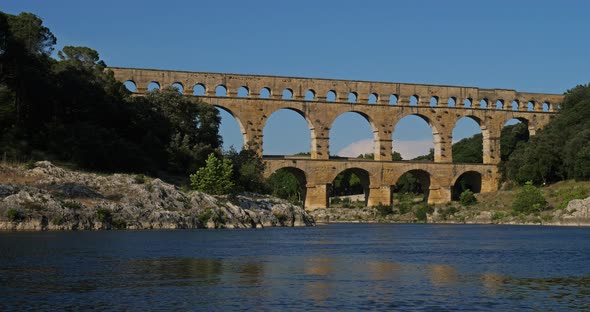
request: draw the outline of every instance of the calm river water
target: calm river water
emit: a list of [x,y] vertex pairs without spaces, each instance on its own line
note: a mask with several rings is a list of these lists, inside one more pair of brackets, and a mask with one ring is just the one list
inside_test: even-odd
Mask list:
[[554,311],[590,309],[590,228],[463,225],[362,224],[335,224],[308,228],[272,228],[260,230],[195,230],[64,232],[0,232],[0,311],[43,310],[233,310],[429,310],[530,310]]

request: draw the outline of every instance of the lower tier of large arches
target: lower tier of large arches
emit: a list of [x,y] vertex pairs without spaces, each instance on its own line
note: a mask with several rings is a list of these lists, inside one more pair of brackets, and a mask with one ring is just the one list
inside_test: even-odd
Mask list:
[[267,176],[278,170],[283,169],[297,173],[298,180],[305,184],[305,192],[304,206],[306,210],[329,207],[329,198],[335,178],[342,172],[351,171],[361,178],[367,206],[388,205],[392,204],[396,184],[406,173],[412,173],[421,182],[426,201],[430,204],[437,204],[450,202],[460,190],[468,188],[475,192],[489,192],[497,190],[500,174],[496,165],[480,164],[462,164],[419,162],[370,161],[359,159],[342,159],[326,160],[292,157],[264,157]]

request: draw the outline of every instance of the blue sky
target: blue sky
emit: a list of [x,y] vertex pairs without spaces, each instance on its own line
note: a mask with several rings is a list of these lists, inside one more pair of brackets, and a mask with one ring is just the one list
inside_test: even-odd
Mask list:
[[[488,88],[505,88],[531,92],[562,93],[575,85],[588,83],[590,70],[590,41],[586,40],[590,25],[588,1],[434,1],[419,0],[409,1],[311,1],[307,0],[289,1],[112,1],[49,1],[5,0],[0,5],[0,10],[14,15],[24,11],[36,13],[58,38],[57,49],[65,45],[81,45],[96,49],[107,64],[113,66],[330,78],[473,86]],[[309,150],[309,131],[304,120],[293,112],[281,111],[272,115],[264,131],[264,154],[288,154]],[[358,116],[351,113],[338,118],[331,130],[330,153],[353,154],[369,148],[372,135],[368,123]],[[407,118],[396,126],[394,146],[408,156],[427,152],[432,136],[428,126],[416,118]],[[242,144],[237,124],[229,115],[223,114],[222,134],[226,146]],[[479,131],[474,122],[461,120],[455,131],[454,141]]]

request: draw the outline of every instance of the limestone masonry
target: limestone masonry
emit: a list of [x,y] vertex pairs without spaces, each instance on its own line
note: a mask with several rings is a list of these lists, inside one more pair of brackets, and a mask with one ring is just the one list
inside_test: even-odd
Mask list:
[[[309,210],[328,206],[328,192],[333,179],[343,170],[352,169],[360,178],[366,190],[368,205],[390,204],[392,199],[392,187],[400,176],[407,172],[414,173],[429,190],[426,195],[429,203],[443,203],[451,200],[451,190],[458,179],[464,174],[479,185],[481,193],[497,190],[499,178],[497,165],[500,161],[500,137],[503,126],[509,119],[517,119],[528,125],[530,135],[546,126],[556,114],[564,95],[520,92],[513,90],[469,87],[305,78],[177,71],[110,67],[116,79],[135,83],[137,95],[145,93],[150,83],[155,83],[160,87],[175,85],[181,87],[185,95],[225,110],[235,118],[240,126],[246,147],[262,155],[263,128],[270,115],[279,109],[291,109],[306,118],[311,134],[311,157],[264,156],[268,175],[281,168],[290,169],[306,187],[305,208]],[[375,160],[359,159],[329,159],[329,134],[333,121],[340,115],[347,112],[356,112],[368,121],[373,130]],[[409,115],[419,116],[431,126],[434,140],[434,163],[403,161],[391,162],[393,130],[398,121]],[[479,123],[483,137],[483,164],[452,164],[452,131],[457,121],[463,117],[468,117]]]

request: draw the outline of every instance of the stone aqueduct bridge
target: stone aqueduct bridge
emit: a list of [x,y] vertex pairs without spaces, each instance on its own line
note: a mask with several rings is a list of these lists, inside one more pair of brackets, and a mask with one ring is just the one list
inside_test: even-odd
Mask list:
[[[505,122],[515,118],[527,124],[531,135],[546,125],[557,112],[557,106],[562,101],[563,95],[519,92],[513,90],[450,86],[270,76],[123,68],[110,68],[117,80],[134,83],[138,94],[146,93],[149,83],[155,83],[162,87],[179,84],[185,95],[205,102],[227,111],[236,119],[241,129],[246,147],[256,150],[262,156],[263,129],[268,118],[277,110],[288,109],[297,112],[307,121],[311,134],[311,157],[264,156],[268,174],[282,168],[289,170],[306,186],[305,205],[307,210],[328,206],[328,196],[331,183],[340,172],[350,169],[359,176],[364,187],[368,205],[390,204],[392,199],[392,187],[403,173],[411,172],[418,177],[426,189],[429,203],[442,203],[450,201],[452,188],[461,176],[468,177],[481,192],[495,191],[498,187],[499,175],[497,165],[500,161],[500,134]],[[374,134],[374,148],[375,160],[347,159],[329,159],[329,134],[333,121],[340,115],[347,112],[356,112],[368,121]],[[434,163],[402,161],[392,162],[392,136],[396,122],[408,115],[418,115],[431,126],[434,140]],[[483,137],[483,164],[453,164],[452,159],[452,131],[457,121],[463,117],[469,117],[479,124]],[[202,90],[202,95],[194,96],[193,90]],[[397,99],[395,104],[390,104],[390,98]],[[220,96],[220,87],[224,94]]]

